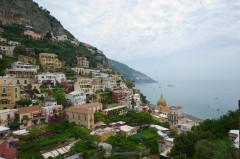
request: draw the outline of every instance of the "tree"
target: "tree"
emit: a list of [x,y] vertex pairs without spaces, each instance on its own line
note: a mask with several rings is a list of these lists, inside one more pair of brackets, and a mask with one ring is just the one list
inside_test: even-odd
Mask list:
[[15,47],[13,51],[15,55],[16,56],[21,55],[25,55],[26,53],[26,47],[23,45],[19,45]]
[[104,114],[101,112],[97,112],[94,114],[95,122],[101,121],[104,121]]
[[51,39],[52,37],[51,33],[49,32],[47,32],[45,36],[46,38]]
[[67,103],[67,98],[66,100],[65,93],[63,92],[55,92],[53,95],[57,102],[57,104],[62,105],[65,107],[66,107]]
[[5,73],[5,69],[8,67],[9,63],[9,59],[4,57],[1,59],[0,60],[0,76],[3,76]]
[[21,99],[17,101],[16,100],[16,104],[22,106],[28,106],[32,104],[32,101],[29,99]]
[[195,158],[204,159],[206,158],[211,159],[237,159],[238,157],[237,149],[233,147],[233,143],[228,139],[223,139],[225,140],[217,140],[213,141],[207,140],[201,140],[197,142],[196,147],[196,152],[194,156]]
[[213,139],[213,136],[210,131],[206,132],[196,131],[198,132],[188,132],[180,134],[177,138],[175,138],[174,142],[174,146],[173,146],[169,155],[169,157],[174,159],[179,158],[193,158],[193,157],[195,153],[195,146],[198,141],[205,139]]

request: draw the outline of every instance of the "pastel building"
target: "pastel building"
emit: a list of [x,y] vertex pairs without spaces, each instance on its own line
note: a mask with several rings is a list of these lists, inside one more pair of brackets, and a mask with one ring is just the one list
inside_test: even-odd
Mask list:
[[66,77],[65,74],[60,72],[52,73],[46,72],[48,73],[42,73],[37,75],[36,78],[39,84],[40,83],[41,83],[45,81],[51,81],[51,84],[52,82],[55,86],[56,83],[60,83],[66,81]]
[[29,30],[25,30],[24,33],[24,35],[29,37],[34,40],[41,40],[42,36],[43,35],[38,34],[33,31]]
[[14,121],[15,117],[15,112],[18,110],[14,109],[7,109],[3,110],[0,110],[0,126],[5,126],[9,127],[10,123],[12,123]]
[[91,84],[92,80],[91,78],[79,77],[75,83],[74,84],[74,90],[77,91],[83,92],[91,94],[93,93],[93,89]]
[[89,62],[86,57],[77,57],[78,65],[80,67],[85,68],[89,68]]
[[21,123],[20,128],[20,129],[24,129],[41,123],[45,123],[47,118],[47,115],[45,111],[39,106],[28,106],[30,107],[25,107],[18,110],[15,115],[15,119],[16,119]]
[[18,55],[18,61],[23,62],[21,63],[25,63],[36,64],[36,59],[33,57],[22,55]]
[[2,84],[4,85],[0,85],[0,109],[6,109],[8,108],[8,104],[12,104],[14,105],[16,101],[20,100],[20,86],[18,85],[8,85]]
[[91,110],[85,108],[81,108],[81,106],[73,106],[71,107],[70,107],[65,110],[67,117],[68,121],[71,122],[75,122],[77,125],[82,126],[88,128],[92,128],[94,125],[94,112]]
[[10,69],[5,70],[7,71],[7,75],[10,76],[21,78],[35,78],[36,73],[37,75],[37,71],[39,68],[40,67],[36,65],[32,65],[28,63],[23,63],[19,61],[12,63],[12,68]]
[[17,147],[18,139],[15,139],[9,135],[11,134],[10,128],[2,126],[0,126],[0,156],[1,156],[0,158],[8,159],[12,159],[17,158]]
[[69,99],[74,106],[79,105],[85,104],[86,102],[86,94],[83,92],[78,91],[74,91],[68,94],[66,94],[66,98]]
[[137,129],[134,127],[127,125],[122,125],[124,126],[120,126],[120,133],[126,137],[127,137],[137,134]]
[[43,68],[49,69],[53,69],[60,68],[62,67],[62,63],[60,60],[59,62],[58,55],[49,53],[40,53],[39,55],[39,59],[41,64]]
[[15,47],[16,46],[10,46],[0,45],[0,53],[3,53],[8,56],[12,57],[13,55],[13,51]]

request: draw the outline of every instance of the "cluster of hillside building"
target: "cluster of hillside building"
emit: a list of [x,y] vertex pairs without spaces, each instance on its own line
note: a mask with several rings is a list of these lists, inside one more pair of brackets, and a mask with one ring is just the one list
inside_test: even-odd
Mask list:
[[[129,89],[126,85],[121,75],[117,74],[108,74],[112,72],[111,68],[94,69],[89,67],[89,60],[85,57],[76,57],[78,63],[77,67],[71,68],[77,75],[73,78],[68,78],[64,72],[56,72],[54,70],[63,68],[64,63],[60,61],[57,54],[51,53],[39,53],[37,60],[33,49],[27,47],[25,55],[18,55],[17,61],[12,63],[10,68],[6,68],[6,76],[0,76],[0,156],[7,158],[15,158],[17,154],[16,144],[18,140],[10,135],[11,131],[9,127],[16,122],[20,123],[18,131],[14,132],[18,136],[29,134],[27,128],[43,123],[48,123],[54,115],[58,115],[65,114],[68,121],[74,122],[78,125],[92,130],[91,134],[96,136],[96,139],[110,151],[111,146],[103,142],[113,135],[121,134],[127,137],[133,135],[137,134],[138,127],[129,126],[122,122],[112,123],[108,125],[96,121],[94,114],[98,112],[102,112],[105,118],[112,118],[126,113],[130,110],[134,110],[138,112],[150,112],[153,118],[161,123],[168,123],[172,126],[169,128],[173,130],[178,134],[191,130],[191,127],[201,122],[190,119],[186,114],[182,113],[182,107],[177,105],[173,106],[168,106],[162,95],[161,95],[156,107],[152,108],[142,104],[141,98],[139,90],[134,88]],[[160,138],[158,143],[159,153],[164,157],[173,145],[173,138],[168,137],[169,130],[158,125],[150,125],[158,130]],[[0,55],[13,56],[13,49],[21,43],[14,41],[10,41],[0,36]],[[54,89],[64,92],[67,100],[67,107],[57,103],[55,99],[49,91],[54,91]],[[70,148],[68,145],[58,150],[42,153],[43,158],[54,157],[54,154],[68,153]],[[41,40],[42,35],[30,30],[25,30],[24,35],[35,40]],[[104,104],[100,102],[110,90],[110,97],[116,102],[113,104]],[[34,103],[28,106],[17,104],[17,100],[29,99]],[[63,41],[68,40],[67,36],[63,35],[55,37],[51,35],[52,40]],[[235,130],[230,132],[232,138],[237,138]],[[86,48],[93,51],[91,46],[85,44]],[[78,45],[78,41],[73,39],[72,43]],[[61,85],[63,90],[55,87]],[[5,31],[0,28],[0,32]],[[40,68],[45,71],[40,72]],[[38,58],[39,64],[36,63]]]

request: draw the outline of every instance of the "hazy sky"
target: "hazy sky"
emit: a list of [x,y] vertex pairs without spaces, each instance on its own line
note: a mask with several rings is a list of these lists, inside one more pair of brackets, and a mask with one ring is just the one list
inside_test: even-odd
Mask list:
[[61,22],[64,27],[68,30],[80,41],[88,43],[103,51],[107,57],[129,65],[131,67],[144,73],[156,80],[213,80],[217,79],[224,80],[240,80],[240,0],[138,0],[40,0],[34,0],[41,6],[46,9]]

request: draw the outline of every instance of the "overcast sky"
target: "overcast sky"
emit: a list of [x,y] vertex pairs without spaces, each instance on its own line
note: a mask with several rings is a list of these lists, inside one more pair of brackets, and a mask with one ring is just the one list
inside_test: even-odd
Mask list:
[[41,6],[46,9],[61,22],[64,27],[68,30],[80,41],[88,43],[103,51],[107,57],[123,63],[159,81],[166,80],[240,80],[240,0],[140,0],[42,0],[34,0]]

